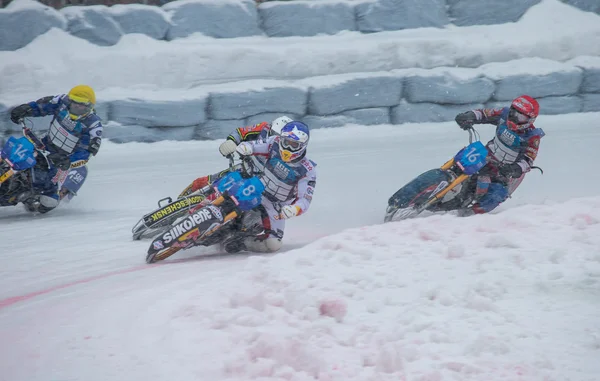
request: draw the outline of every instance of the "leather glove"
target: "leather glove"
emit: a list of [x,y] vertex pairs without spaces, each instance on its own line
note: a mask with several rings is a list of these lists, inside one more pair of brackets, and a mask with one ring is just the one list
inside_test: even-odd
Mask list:
[[55,153],[48,155],[48,159],[52,162],[54,166],[64,171],[68,170],[69,169],[71,164],[70,159],[69,157],[61,154]]
[[252,155],[253,151],[253,148],[251,144],[245,142],[241,142],[237,147],[235,151],[241,156],[248,156]]
[[100,147],[101,142],[101,138],[97,137],[93,137],[95,138],[92,138],[89,145],[88,146],[88,152],[95,156],[98,152]]
[[229,156],[232,154],[236,152],[236,150],[237,144],[233,141],[228,139],[219,146],[219,152],[225,157]]
[[32,107],[28,104],[23,104],[21,105],[16,107],[11,111],[10,118],[13,123],[18,124],[19,124],[24,117],[29,116],[31,115]]
[[284,219],[288,219],[296,216],[300,213],[300,209],[298,206],[292,205],[286,205],[281,208],[280,217],[280,218]]
[[499,173],[503,176],[512,178],[516,178],[520,177],[523,173],[523,170],[519,164],[515,163],[512,164],[504,165],[499,168]]
[[472,111],[468,111],[457,115],[455,118],[456,123],[460,126],[461,129],[466,130],[470,129],[473,125],[476,120],[477,120],[474,112]]

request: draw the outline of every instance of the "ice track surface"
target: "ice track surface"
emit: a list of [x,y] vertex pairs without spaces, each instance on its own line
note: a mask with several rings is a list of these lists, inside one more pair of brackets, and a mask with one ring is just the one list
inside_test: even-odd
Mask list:
[[[177,195],[194,177],[222,169],[228,163],[217,153],[218,142],[172,142],[118,145],[106,143],[90,166],[90,178],[77,199],[48,215],[32,217],[19,208],[0,208],[0,254],[2,261],[0,284],[0,381],[203,380],[439,381],[443,380],[596,381],[600,372],[600,238],[599,113],[539,117],[538,125],[546,130],[537,164],[545,169],[544,176],[532,171],[514,197],[493,214],[460,219],[449,214],[381,225],[387,199],[394,191],[423,171],[441,165],[467,142],[467,134],[452,123],[371,127],[362,126],[314,131],[309,152],[318,165],[318,182],[310,213],[289,222],[283,252],[274,256],[210,256],[215,250],[190,249],[159,265],[145,265],[144,258],[149,242],[132,242],[130,229],[161,197]],[[483,138],[491,137],[493,126],[480,126]]]

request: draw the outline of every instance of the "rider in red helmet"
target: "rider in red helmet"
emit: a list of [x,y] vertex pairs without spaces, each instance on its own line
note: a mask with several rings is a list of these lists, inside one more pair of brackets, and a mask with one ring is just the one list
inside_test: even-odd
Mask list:
[[520,184],[525,174],[530,171],[537,156],[541,138],[545,135],[544,131],[533,126],[540,109],[539,104],[535,99],[527,95],[522,95],[513,100],[509,107],[490,109],[478,109],[458,114],[455,119],[459,126],[465,130],[471,128],[475,124],[492,124],[497,126],[494,138],[486,144],[489,153],[488,162],[478,175],[476,193],[476,202],[461,213],[462,215],[479,214],[490,212],[507,199]]

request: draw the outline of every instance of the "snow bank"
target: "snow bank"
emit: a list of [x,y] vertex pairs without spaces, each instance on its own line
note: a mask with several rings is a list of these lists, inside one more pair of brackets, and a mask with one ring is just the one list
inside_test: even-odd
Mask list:
[[[594,81],[598,73],[594,57],[583,58],[565,63],[535,58],[488,64],[476,69],[459,68],[405,69],[381,72],[347,74],[313,77],[295,81],[269,80],[250,80],[192,87],[188,89],[166,89],[159,91],[142,87],[127,89],[118,87],[98,91],[98,112],[105,122],[112,122],[124,126],[133,126],[126,140],[152,141],[161,139],[161,134],[148,128],[184,128],[183,132],[168,130],[164,135],[164,140],[176,136],[178,140],[186,136],[197,138],[225,138],[233,128],[272,119],[278,114],[286,114],[303,120],[313,128],[336,127],[352,124],[395,124],[451,121],[459,112],[484,106],[502,107],[515,97],[525,93],[538,98],[542,114],[557,114],[594,111],[600,111],[600,92]],[[15,94],[1,102],[9,108],[46,94],[37,94],[17,99]],[[8,118],[8,112],[0,112],[0,130],[14,129]],[[35,127],[46,128],[46,120],[35,120]],[[11,78],[17,82],[23,77],[16,75]],[[120,133],[118,141],[125,141]]]
[[219,337],[222,353],[214,358],[223,373],[217,377],[224,380],[258,379],[263,380],[423,380],[593,380],[600,371],[597,359],[599,349],[596,302],[600,280],[600,197],[570,201],[564,204],[529,206],[509,210],[499,214],[460,219],[447,215],[349,230],[320,240],[303,248],[269,258],[251,257],[245,271],[220,284],[220,300],[207,303],[203,297],[191,294],[183,305],[176,306],[177,329],[186,332],[186,350],[194,351],[193,345],[203,345],[204,337]]
[[454,24],[460,26],[487,24],[499,24],[515,22],[532,6],[540,2],[540,0],[514,0],[492,1],[462,0],[452,0],[448,1],[449,7],[448,12]]
[[[30,92],[34,89],[41,92],[53,92],[74,80],[92,82],[96,88],[148,86],[156,88],[185,88],[210,82],[223,82],[248,78],[299,78],[321,75],[388,70],[413,67],[431,68],[441,66],[477,67],[488,62],[502,62],[525,57],[539,57],[562,61],[581,55],[600,56],[600,16],[565,5],[556,0],[546,0],[530,9],[519,21],[513,24],[485,26],[411,29],[402,31],[367,34],[347,32],[334,36],[294,37],[282,38],[248,37],[232,39],[216,39],[200,36],[178,39],[167,43],[138,35],[126,35],[113,47],[103,47],[87,44],[67,33],[54,30],[41,36],[25,47],[15,52],[0,52],[0,95]],[[63,54],[61,50],[49,46],[76,46],[77,56]],[[11,76],[15,73],[27,73],[16,82]]]
[[36,38],[53,28],[66,29],[66,21],[62,15],[54,9],[32,0],[13,0],[6,8],[0,9],[0,51],[10,51],[18,49],[28,44]]
[[353,31],[357,30],[355,18],[354,4],[345,1],[329,2],[312,2],[297,0],[290,2],[274,2],[260,5],[258,9],[261,20],[261,27],[268,36],[273,37],[306,36],[314,36],[320,34],[335,34],[344,30]]

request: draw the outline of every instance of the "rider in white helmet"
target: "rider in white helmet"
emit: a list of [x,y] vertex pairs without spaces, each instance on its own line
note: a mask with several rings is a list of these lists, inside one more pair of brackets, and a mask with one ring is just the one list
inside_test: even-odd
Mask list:
[[[219,152],[226,157],[234,153],[239,143],[260,140],[265,140],[271,136],[280,135],[282,128],[287,124],[293,120],[285,115],[277,118],[270,123],[266,122],[262,122],[251,126],[241,127],[232,132],[219,147]],[[216,174],[202,177],[196,179],[187,187],[183,190],[179,197],[186,196],[221,178],[228,171],[226,170]]]

